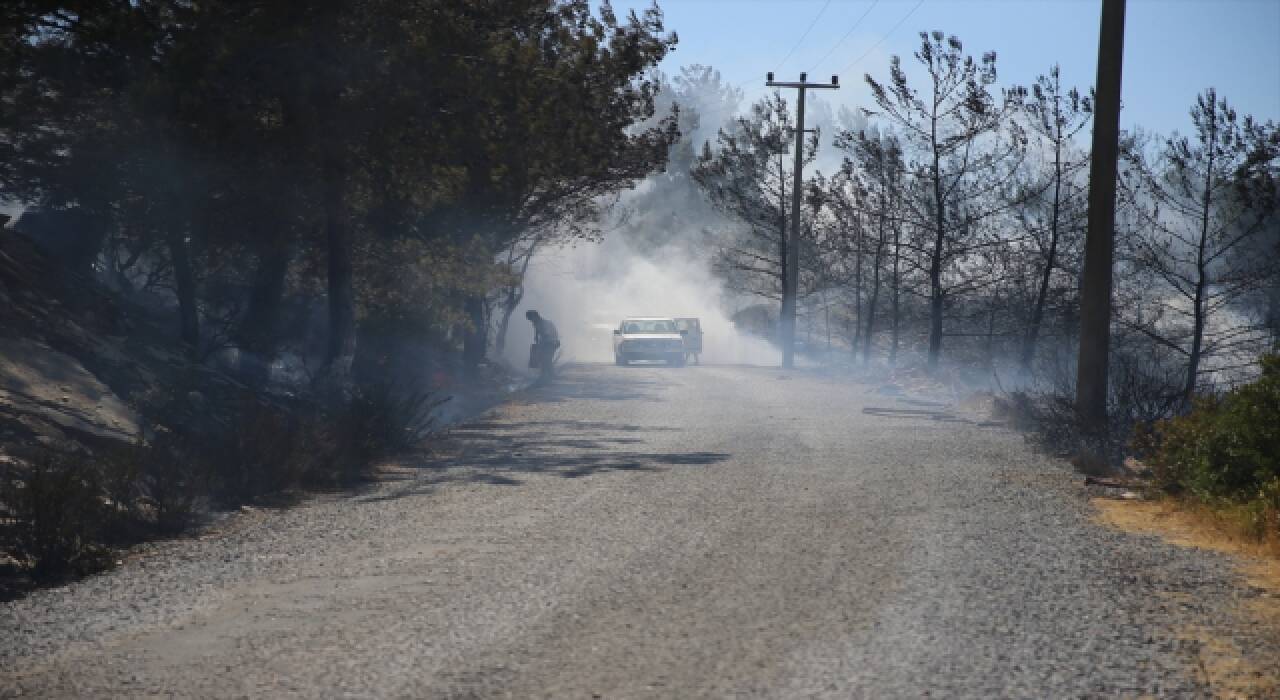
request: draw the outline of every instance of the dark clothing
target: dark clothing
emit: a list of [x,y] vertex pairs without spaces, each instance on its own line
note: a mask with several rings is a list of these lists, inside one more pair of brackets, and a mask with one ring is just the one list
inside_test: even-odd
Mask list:
[[560,342],[558,336],[557,330],[552,322],[546,319],[540,318],[532,321],[535,332],[535,344],[549,344],[558,347]]
[[553,323],[548,320],[539,317],[531,320],[535,331],[534,343],[531,347],[529,364],[530,368],[539,370],[544,377],[549,377],[554,368],[556,353],[560,345],[557,331]]

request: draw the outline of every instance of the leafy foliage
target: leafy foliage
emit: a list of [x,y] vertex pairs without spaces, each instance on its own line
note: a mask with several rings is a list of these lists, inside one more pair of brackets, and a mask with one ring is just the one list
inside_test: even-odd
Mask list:
[[[118,288],[177,301],[180,335],[198,358],[232,348],[241,352],[241,371],[251,384],[262,385],[281,346],[299,342],[287,329],[308,326],[310,303],[324,293],[329,317],[324,362],[350,369],[364,319],[414,315],[433,324],[427,340],[455,342],[468,334],[448,332],[456,322],[483,333],[475,301],[506,282],[493,260],[516,239],[596,238],[600,203],[664,166],[678,133],[676,111],[655,117],[657,84],[647,73],[675,44],[656,8],[620,16],[606,3],[595,9],[585,0],[278,1],[109,0],[99,3],[24,1],[7,5],[0,17],[5,77],[0,83],[1,198],[32,204],[29,231],[41,215],[61,220],[67,260],[83,274],[102,268]],[[438,291],[425,301],[388,282],[403,273]],[[472,348],[482,354],[487,339],[481,336]]]
[[1167,489],[1187,491],[1204,500],[1246,501],[1256,499],[1274,499],[1280,488],[1280,356],[1272,355],[1262,359],[1262,375],[1257,381],[1240,387],[1220,397],[1200,397],[1188,414],[1158,422],[1151,433],[1138,443],[1149,452],[1158,479]]

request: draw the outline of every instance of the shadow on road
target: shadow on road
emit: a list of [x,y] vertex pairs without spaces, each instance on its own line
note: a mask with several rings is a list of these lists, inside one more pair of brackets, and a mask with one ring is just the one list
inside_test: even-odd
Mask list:
[[578,400],[660,402],[658,391],[663,383],[632,372],[613,372],[609,371],[575,372],[573,366],[565,366],[548,384],[531,387],[521,398],[522,402],[535,404],[552,403],[561,403]]
[[[515,421],[487,416],[452,428],[432,446],[432,453],[383,475],[383,487],[356,497],[360,501],[381,501],[428,493],[442,483],[461,482],[517,486],[527,474],[550,474],[569,479],[609,472],[638,471],[655,472],[673,468],[708,466],[730,459],[730,453],[695,451],[668,452],[645,449],[647,435],[678,431],[680,427],[640,425],[606,421],[556,418]],[[584,400],[660,402],[662,382],[627,372],[621,375],[608,372],[566,372],[546,386],[530,389],[516,401],[534,405]]]
[[358,496],[360,501],[381,501],[428,493],[442,483],[463,482],[518,486],[526,474],[553,474],[568,479],[615,471],[659,471],[676,467],[693,467],[717,464],[731,458],[729,453],[700,451],[678,452],[645,451],[639,447],[646,441],[636,435],[643,432],[678,430],[670,427],[649,427],[588,421],[567,420],[518,422],[480,421],[456,427],[442,442],[435,454],[386,476],[383,481],[402,482],[385,490]]

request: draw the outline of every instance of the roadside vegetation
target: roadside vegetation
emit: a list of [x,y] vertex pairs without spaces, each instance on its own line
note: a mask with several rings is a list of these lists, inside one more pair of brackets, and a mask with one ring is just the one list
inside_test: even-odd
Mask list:
[[1208,507],[1224,522],[1255,539],[1271,543],[1280,555],[1280,355],[1264,356],[1259,379],[1218,396],[1199,396],[1189,412],[1156,422],[1134,440],[1134,448],[1151,467],[1155,484],[1168,495]]
[[204,521],[210,512],[249,504],[281,506],[307,490],[354,486],[370,477],[381,460],[411,452],[431,428],[436,399],[428,394],[399,394],[384,386],[359,387],[346,403],[331,404],[309,400],[286,402],[247,390],[213,401],[189,385],[179,384],[147,399],[158,403],[141,412],[156,417],[133,442],[105,443],[89,448],[74,442],[50,445],[49,449],[25,451],[27,459],[10,461],[0,475],[0,503],[5,519],[0,524],[0,547],[25,576],[10,576],[2,593],[14,594],[28,583],[55,581],[111,567],[120,548],[154,537],[177,535]]

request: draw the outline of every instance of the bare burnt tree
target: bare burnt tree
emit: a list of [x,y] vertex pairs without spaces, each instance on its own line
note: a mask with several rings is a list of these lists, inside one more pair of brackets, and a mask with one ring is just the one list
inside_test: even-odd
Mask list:
[[[754,104],[749,116],[739,117],[729,128],[720,130],[715,151],[707,143],[692,171],[692,177],[715,207],[741,226],[741,230],[729,236],[720,253],[718,266],[733,290],[781,301],[786,272],[786,238],[789,220],[791,170],[786,163],[792,147],[791,120],[785,100],[775,93]],[[819,138],[816,133],[807,141],[805,163],[812,162]]]
[[1024,105],[1030,132],[1034,135],[1043,154],[1042,175],[1028,183],[1018,213],[1024,228],[1029,234],[1036,254],[1038,284],[1032,297],[1030,314],[1020,352],[1020,364],[1024,372],[1030,369],[1051,295],[1054,275],[1061,267],[1060,254],[1064,236],[1083,232],[1082,206],[1083,189],[1077,183],[1078,177],[1088,163],[1088,157],[1074,148],[1074,138],[1089,122],[1092,111],[1092,100],[1074,88],[1066,89],[1061,84],[1059,67],[1055,64],[1046,75],[1041,75],[1031,87],[1030,96]]
[[831,306],[836,306],[837,319],[851,352],[855,357],[860,343],[865,291],[864,281],[866,245],[866,217],[861,204],[866,195],[861,182],[841,172],[831,179],[816,172],[810,183],[806,198],[811,207],[812,220],[808,235],[811,239],[812,255],[806,256],[806,262],[815,269],[816,282],[825,321],[829,327]]
[[860,204],[866,195],[859,182],[841,173],[831,179],[816,171],[807,185],[804,230],[802,239],[801,300],[807,302],[803,310],[808,318],[807,331],[811,336],[820,312],[828,354],[831,349],[832,309],[836,314],[836,322],[855,356],[860,343],[861,321],[864,314],[864,305],[867,251],[867,219]]
[[1264,149],[1261,144],[1277,139],[1275,124],[1258,122],[1249,116],[1242,117],[1211,87],[1199,95],[1190,113],[1194,127],[1193,135],[1169,137],[1153,157],[1137,149],[1127,154],[1123,184],[1140,224],[1139,233],[1129,241],[1130,255],[1141,270],[1148,271],[1164,292],[1150,296],[1146,318],[1121,320],[1134,329],[1185,357],[1185,377],[1181,391],[1184,404],[1194,395],[1206,370],[1206,359],[1238,351],[1255,354],[1266,328],[1225,313],[1237,300],[1263,286],[1280,271],[1275,257],[1246,257],[1232,254],[1251,243],[1277,215],[1275,189],[1259,180],[1241,176]]
[[846,177],[859,183],[858,190],[863,193],[862,204],[872,223],[873,234],[867,237],[871,277],[861,337],[863,362],[868,364],[886,260],[893,258],[891,277],[893,346],[897,346],[897,331],[899,323],[899,268],[902,219],[903,187],[906,169],[901,145],[894,135],[881,136],[861,129],[857,134],[847,130],[836,137],[836,146],[847,153],[843,162],[842,170]]
[[930,319],[928,366],[936,370],[942,347],[944,310],[949,298],[975,287],[964,272],[963,260],[983,247],[997,243],[980,238],[984,222],[1011,206],[1006,192],[1025,153],[1025,137],[1018,125],[1007,118],[1020,101],[1021,91],[1013,88],[996,97],[990,90],[996,79],[995,52],[987,52],[979,61],[965,54],[960,39],[937,31],[921,34],[921,47],[915,54],[927,77],[923,92],[911,86],[898,56],[891,59],[889,80],[883,83],[866,74],[866,80],[884,117],[892,123],[908,149],[908,176],[925,186],[911,190],[919,195],[906,200],[908,220],[930,234],[916,252],[928,274]]

